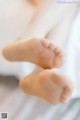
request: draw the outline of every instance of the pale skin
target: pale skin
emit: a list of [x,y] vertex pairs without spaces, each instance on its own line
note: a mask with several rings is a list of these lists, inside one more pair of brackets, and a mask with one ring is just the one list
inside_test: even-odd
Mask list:
[[[26,61],[31,62],[43,68],[43,69],[38,72],[32,74],[24,78],[20,81],[20,86],[22,90],[26,93],[43,98],[44,99],[50,103],[56,105],[54,104],[59,104],[67,101],[70,97],[73,91],[73,84],[69,78],[65,76],[60,75],[56,73],[51,72],[50,68],[57,68],[62,66],[64,62],[64,54],[62,50],[61,50],[53,44],[56,39],[62,39],[62,42],[67,35],[67,32],[74,16],[76,15],[71,11],[75,10],[75,6],[73,7],[72,5],[73,10],[70,11],[71,15],[70,19],[66,28],[66,32],[64,32],[64,31],[64,29],[59,37],[50,37],[52,36],[51,34],[47,36],[48,39],[53,40],[53,43],[49,42],[42,38],[45,38],[48,33],[52,28],[53,25],[53,29],[57,24],[56,28],[57,30],[55,31],[54,29],[54,33],[61,32],[60,29],[62,26],[59,26],[62,24],[64,27],[64,24],[61,23],[62,17],[59,16],[64,16],[64,12],[66,12],[67,15],[70,8],[70,6],[65,8],[65,6],[61,8],[57,9],[52,0],[48,0],[49,4],[53,4],[53,5],[48,12],[48,3],[44,9],[45,5],[43,1],[43,4],[41,3],[42,8],[40,11],[40,5],[39,8],[38,15],[36,15],[36,17],[32,19],[33,21],[29,26],[28,32],[26,32],[26,35],[22,36],[21,40],[19,41],[17,41],[6,46],[3,50],[3,54],[6,59],[10,61]],[[45,18],[45,15],[47,9],[47,12],[53,15],[53,18],[51,15],[51,20],[49,23],[47,16],[47,14]],[[51,13],[52,10],[57,11],[57,15],[55,17],[55,14]],[[64,33],[64,36],[61,37],[63,31]],[[44,12],[41,13],[42,9],[43,9]],[[50,70],[45,70],[45,68],[48,69]],[[43,18],[42,20],[39,18]],[[33,37],[37,37],[36,39]],[[57,36],[57,34],[54,35]],[[54,5],[54,9],[53,7]],[[34,29],[35,27],[35,31]],[[27,40],[28,38],[28,42]],[[32,38],[34,39],[31,39]],[[26,41],[23,41],[24,40]]]
[[10,44],[6,46],[3,50],[3,54],[6,59],[10,61],[24,61],[31,62],[43,68],[48,69],[54,68],[61,67],[64,62],[64,54],[62,50],[61,50],[53,44],[49,42],[46,40],[39,39],[35,38],[31,39],[27,41],[21,41],[13,43]]
[[64,55],[64,53],[60,49],[56,47],[51,43],[45,40],[35,39],[36,38],[26,41],[17,41],[14,43],[10,44],[3,49],[3,54],[6,59],[10,61],[26,61],[34,63],[37,65],[38,65],[43,68],[45,68],[48,70],[44,70],[44,69],[38,72],[36,72],[24,78],[20,81],[20,88],[24,90],[23,91],[31,95],[40,97],[44,99],[50,103],[55,105],[60,103],[65,102],[68,100],[72,93],[73,89],[73,85],[71,81],[65,76],[60,75],[56,73],[51,72],[49,69],[53,68],[57,68],[63,65]]
[[30,0],[30,2],[31,2],[35,5],[37,5],[42,1],[40,0]]
[[61,103],[66,102],[68,101],[70,96],[71,96],[73,89],[73,85],[74,84],[70,83],[69,78],[68,78],[64,76],[62,76],[58,74],[54,73],[49,70],[42,70],[42,71],[34,73],[33,74],[26,77],[22,79],[20,83],[20,87],[27,93],[31,95],[40,97],[52,104],[56,105]]

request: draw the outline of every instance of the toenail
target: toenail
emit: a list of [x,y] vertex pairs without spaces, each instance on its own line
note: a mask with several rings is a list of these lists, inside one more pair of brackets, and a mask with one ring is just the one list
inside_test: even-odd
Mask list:
[[56,48],[52,45],[54,44],[50,44],[49,48],[52,50],[54,50]]

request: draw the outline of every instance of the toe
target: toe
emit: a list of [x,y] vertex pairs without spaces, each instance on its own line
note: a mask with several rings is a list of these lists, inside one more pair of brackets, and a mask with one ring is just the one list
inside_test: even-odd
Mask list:
[[55,47],[51,42],[49,45],[49,49],[53,51],[55,48]]
[[55,48],[54,52],[57,54],[59,52],[58,48]]
[[68,84],[65,88],[64,86],[63,92],[61,97],[61,101],[64,102],[68,101],[71,95],[72,95],[73,89],[73,84]]
[[46,40],[42,40],[40,41],[43,46],[45,47],[49,47],[49,42]]
[[55,56],[53,60],[53,67],[61,67],[62,65],[63,63],[64,65],[65,60],[64,53],[61,49],[56,47],[54,50]]
[[69,96],[65,95],[61,97],[60,102],[67,102],[69,100]]
[[68,86],[67,85],[64,89],[64,93],[62,94],[65,94],[69,96],[72,94],[73,88]]
[[60,48],[56,48],[55,51],[56,54],[61,57],[64,57],[64,53]]
[[54,68],[58,68],[62,66],[64,62],[63,61],[61,58],[62,57],[60,57],[56,55],[55,55],[53,60],[52,65]]
[[65,56],[64,52],[60,49],[58,47],[58,56],[62,57],[66,57]]

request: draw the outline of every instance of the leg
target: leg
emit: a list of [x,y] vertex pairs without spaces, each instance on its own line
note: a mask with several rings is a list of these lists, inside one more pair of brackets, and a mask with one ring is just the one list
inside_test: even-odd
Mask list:
[[34,74],[28,76],[24,78],[20,81],[20,87],[24,92],[34,96],[37,96],[44,99],[50,103],[55,105],[56,104],[63,103],[61,102],[66,102],[70,97],[72,93],[73,89],[73,85],[69,79],[70,78],[65,77],[67,76],[62,76],[58,74],[53,73],[49,70],[44,70],[39,72],[33,73]]
[[32,38],[38,37],[39,38],[44,38],[48,32],[62,21],[67,15],[71,13],[75,13],[76,5],[65,5],[56,3],[56,1],[54,0],[46,0],[46,3],[45,0],[43,0],[40,5],[39,5],[35,14],[27,29],[28,31],[25,32],[25,34],[23,34],[22,39],[25,40]]

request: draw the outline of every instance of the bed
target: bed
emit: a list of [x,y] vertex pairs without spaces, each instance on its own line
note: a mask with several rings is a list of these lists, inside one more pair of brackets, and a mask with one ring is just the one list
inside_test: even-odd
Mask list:
[[[0,17],[0,76],[1,74],[0,81],[0,112],[8,112],[9,120],[80,120],[80,106],[79,108],[80,102],[80,87],[78,87],[80,83],[80,80],[77,84],[76,82],[76,78],[78,81],[80,77],[80,63],[79,65],[80,59],[80,16],[80,12],[77,16],[75,20],[69,36],[70,42],[68,46],[68,54],[69,59],[66,64],[66,68],[65,71],[67,75],[71,76],[75,85],[75,89],[71,99],[70,102],[62,105],[57,106],[53,106],[38,98],[32,96],[26,95],[19,89],[18,84],[20,78],[30,73],[31,71],[32,70],[28,68],[34,68],[34,65],[27,63],[11,63],[5,60],[2,55],[1,51],[3,47],[4,46],[9,43],[13,41],[27,28],[25,28],[26,20],[28,24],[29,19],[27,19],[27,15],[28,13],[29,12],[25,13],[26,6],[19,1],[16,2],[16,5],[15,2],[10,2],[10,0],[9,0],[10,6],[8,3],[4,4],[5,2],[5,0],[1,1],[0,2],[0,12],[1,16]],[[31,6],[31,10],[34,11],[34,10]],[[19,2],[18,8],[17,5],[18,4],[17,2]],[[74,48],[74,46],[76,51],[75,53]],[[21,6],[21,5],[23,5],[22,9]],[[31,14],[32,17],[32,11],[30,14]],[[10,77],[10,76],[14,76],[15,77]],[[14,8],[15,6],[15,10],[14,12]],[[4,13],[4,9],[5,7],[5,11]],[[7,14],[6,12],[7,9]],[[17,13],[16,11],[17,9]],[[26,13],[26,17],[25,15]],[[76,64],[75,62],[76,60]]]
[[53,106],[49,104],[42,100],[35,97],[30,96],[25,94],[19,89],[18,84],[18,79],[12,76],[0,76],[0,97],[1,95],[0,100],[0,112],[8,112],[8,116],[9,120],[80,120],[80,100],[79,98],[75,99],[69,101],[69,103],[62,104],[58,106]]

